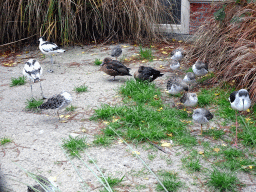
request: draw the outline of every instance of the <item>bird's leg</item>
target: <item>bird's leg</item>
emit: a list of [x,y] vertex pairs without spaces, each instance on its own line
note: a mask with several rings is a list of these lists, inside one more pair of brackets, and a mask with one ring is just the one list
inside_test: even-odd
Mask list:
[[238,126],[237,117],[237,111],[236,113],[236,132],[235,143],[232,145],[235,146],[237,148],[238,148],[237,141],[237,130]]
[[201,123],[201,136],[203,134],[202,125]]
[[115,81],[115,77],[114,75],[113,81]]
[[41,80],[40,82],[41,94],[43,99],[47,99],[46,98],[43,94],[42,86],[41,85]]
[[51,56],[51,66],[49,70],[47,71],[51,73],[53,72],[52,67],[53,69],[53,62],[52,53]]
[[31,91],[31,101],[33,101],[33,94],[32,87],[32,83],[30,81]]
[[60,118],[58,110],[57,109],[57,114],[60,122]]

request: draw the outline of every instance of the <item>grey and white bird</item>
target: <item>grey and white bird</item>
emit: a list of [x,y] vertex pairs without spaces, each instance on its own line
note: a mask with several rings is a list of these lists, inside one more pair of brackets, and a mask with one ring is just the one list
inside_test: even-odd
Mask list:
[[178,60],[179,61],[183,59],[185,51],[184,53],[184,50],[181,48],[177,48],[179,49],[175,49],[172,53],[171,59],[174,60]]
[[111,56],[116,58],[117,61],[117,57],[119,57],[122,53],[122,47],[121,49],[120,45],[118,45],[114,47],[111,52]]
[[198,98],[196,93],[184,93],[184,94],[181,98],[180,100],[181,102],[182,103],[186,106],[191,107],[196,105],[198,101]]
[[27,77],[30,80],[31,92],[32,99],[33,97],[32,85],[37,82],[40,82],[41,94],[44,100],[47,97],[44,97],[41,83],[40,78],[41,74],[42,76],[43,69],[40,65],[39,62],[33,59],[29,59],[25,64],[23,70],[23,75]]
[[213,117],[213,116],[212,112],[211,114],[209,110],[202,108],[198,108],[194,110],[192,117],[195,122],[201,124],[201,136],[202,134],[202,124],[205,124],[209,122],[209,119],[210,121]]
[[36,180],[38,184],[33,186],[32,188],[32,186],[28,186],[28,188],[27,192],[57,192],[59,191],[58,187],[55,182],[50,180],[43,176],[39,175],[37,175],[36,177],[35,175],[35,180]]
[[193,72],[190,72],[186,73],[186,74],[183,79],[183,81],[189,84],[193,84],[196,80],[196,76],[195,75]]
[[170,63],[170,67],[172,70],[176,70],[180,68],[180,62],[177,60],[171,59]]
[[195,75],[198,76],[203,76],[207,74],[208,72],[208,66],[207,62],[204,62],[200,60],[195,61],[197,62],[192,66],[192,69]]
[[172,75],[168,81],[167,84],[167,91],[171,94],[175,95],[179,93],[184,90],[187,91],[188,91],[188,86],[181,78],[176,76],[177,75]]
[[246,111],[251,106],[251,102],[248,91],[245,89],[240,89],[239,91],[235,91],[231,93],[229,99],[231,106],[235,111],[236,109],[236,135],[235,142],[234,146],[237,147],[237,130],[238,126],[237,117],[237,111]]
[[59,113],[59,109],[60,110],[67,107],[71,102],[72,101],[72,97],[71,96],[68,92],[64,91],[63,92],[50,98],[44,103],[37,108],[42,109],[56,109],[57,111],[57,113],[60,121]]
[[[53,68],[53,61],[52,54],[55,53],[61,53],[65,52],[65,50],[60,48],[61,47],[59,47],[54,43],[47,41],[44,40],[44,37],[40,37],[39,39],[40,45],[39,43],[39,48],[43,54],[50,54],[51,56],[51,63]],[[49,69],[48,72],[53,72],[53,70],[51,69]]]

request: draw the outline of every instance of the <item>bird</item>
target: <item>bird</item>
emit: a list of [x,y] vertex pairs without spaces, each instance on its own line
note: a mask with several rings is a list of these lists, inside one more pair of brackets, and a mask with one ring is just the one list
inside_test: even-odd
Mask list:
[[183,58],[185,53],[183,49],[181,48],[177,48],[179,49],[175,49],[172,53],[171,59],[174,60],[178,60],[179,61],[183,59],[181,58]]
[[40,76],[41,76],[43,72],[43,68],[40,66],[39,62],[33,59],[29,59],[25,64],[23,70],[23,75],[27,77],[30,81],[31,91],[31,95],[33,99],[32,83],[40,82],[41,94],[44,100],[45,99],[47,98],[43,95],[42,84],[41,86]]
[[200,60],[195,61],[197,62],[192,66],[192,69],[195,75],[198,76],[203,76],[207,74],[208,72],[208,66],[207,62],[204,62]]
[[180,68],[180,64],[178,60],[172,59],[171,59],[170,63],[170,67],[172,70],[176,70]]
[[111,52],[111,56],[116,58],[117,61],[117,57],[118,57],[122,54],[122,50],[120,46],[121,45],[118,45],[114,47]]
[[179,93],[183,90],[188,91],[188,86],[181,78],[176,76],[177,75],[172,75],[170,79],[168,80],[167,85],[167,90],[169,93],[174,95]]
[[186,73],[186,74],[183,79],[183,81],[189,84],[191,84],[195,82],[196,81],[196,77],[194,73],[193,72],[190,72]]
[[112,60],[112,59],[107,57],[107,58],[104,59],[103,62],[100,66],[101,66],[100,70],[105,72],[107,74],[111,76],[114,76],[113,82],[115,80],[115,76],[132,76],[129,72],[130,68],[128,68],[120,62],[116,60]]
[[182,103],[186,106],[191,107],[196,105],[198,101],[198,98],[196,93],[184,93],[184,94],[181,98],[180,100],[181,102]]
[[231,93],[229,99],[231,106],[235,111],[236,109],[236,135],[235,142],[234,146],[237,147],[237,130],[238,126],[237,117],[237,111],[246,111],[251,106],[251,102],[248,91],[245,89],[240,89],[239,91],[235,91]]
[[37,108],[42,109],[57,109],[57,113],[60,121],[59,113],[59,109],[60,111],[61,109],[66,107],[71,103],[72,99],[71,95],[69,95],[71,94],[65,91],[63,91],[63,92],[50,98],[44,103]]
[[55,181],[50,181],[50,178],[49,181],[46,177],[39,175],[38,174],[35,178],[35,179],[39,184],[32,186],[34,187],[28,186],[28,188],[27,192],[55,192],[59,191],[58,188],[58,186],[53,182]]
[[[53,63],[52,54],[55,53],[61,53],[65,52],[65,50],[60,48],[61,47],[59,47],[54,43],[47,41],[45,41],[44,37],[40,37],[39,40],[40,43],[39,46],[40,51],[44,54],[50,54],[51,56],[51,63],[53,68]],[[53,72],[53,70],[51,69],[49,69],[48,72]]]
[[144,80],[142,81],[146,80],[150,82],[154,81],[155,79],[164,75],[164,74],[161,73],[161,72],[150,67],[140,66],[138,70],[134,73],[134,78],[137,80]]
[[213,117],[213,116],[212,112],[211,114],[209,110],[202,108],[198,108],[194,110],[193,113],[192,117],[195,122],[201,124],[201,136],[202,134],[202,124],[205,124],[209,122],[209,119],[210,121]]

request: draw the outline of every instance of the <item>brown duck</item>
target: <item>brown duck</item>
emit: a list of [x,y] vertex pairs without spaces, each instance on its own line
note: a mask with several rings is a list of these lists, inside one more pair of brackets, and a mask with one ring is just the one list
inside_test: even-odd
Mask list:
[[161,72],[150,67],[140,66],[138,70],[134,74],[134,78],[137,80],[144,80],[142,81],[146,80],[150,82],[154,81],[157,78],[164,75],[165,74],[161,74]]
[[113,82],[115,80],[115,76],[132,76],[129,72],[130,68],[128,68],[120,62],[116,60],[112,60],[111,58],[106,58],[102,61],[104,62],[99,66],[101,66],[100,70],[105,72],[107,74],[111,76],[114,76]]

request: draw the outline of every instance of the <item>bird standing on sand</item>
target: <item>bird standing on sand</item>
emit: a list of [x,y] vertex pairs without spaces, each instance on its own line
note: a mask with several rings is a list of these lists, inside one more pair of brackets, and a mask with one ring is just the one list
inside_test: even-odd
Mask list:
[[[51,56],[51,63],[53,68],[53,63],[52,54],[55,53],[61,53],[65,52],[65,50],[60,48],[61,47],[58,47],[55,43],[49,42],[44,40],[44,37],[40,37],[39,39],[40,45],[39,43],[39,48],[43,54],[50,54]],[[53,70],[51,69],[49,70],[47,71],[49,72],[53,72]]]
[[32,59],[29,59],[25,64],[23,70],[23,75],[27,77],[28,79],[29,77],[31,89],[31,95],[33,99],[33,97],[32,84],[38,82],[40,82],[41,94],[44,100],[45,99],[47,98],[45,97],[44,97],[41,83],[40,78],[41,74],[42,76],[43,69],[37,61]]
[[122,54],[122,50],[120,46],[121,45],[118,45],[114,47],[111,52],[111,56],[116,58],[117,61],[117,57],[118,57]]
[[35,179],[39,184],[32,186],[34,187],[28,186],[28,188],[27,192],[55,192],[59,191],[58,188],[58,187],[54,182],[49,180],[45,177],[40,175],[39,175],[35,177]]
[[167,85],[167,90],[169,93],[174,95],[179,93],[183,90],[188,91],[188,85],[180,78],[175,75],[172,75],[170,79],[168,80]]
[[161,72],[150,67],[140,66],[138,70],[134,74],[134,78],[140,80],[144,80],[142,81],[146,80],[150,82],[154,81],[155,79],[164,75],[164,74],[161,73]]
[[248,91],[244,89],[240,89],[239,91],[235,91],[230,94],[229,100],[232,108],[236,110],[236,135],[235,142],[234,146],[237,147],[237,130],[238,126],[237,117],[237,111],[245,111],[249,108],[251,104],[251,100],[250,100]]
[[105,72],[107,74],[111,76],[114,76],[113,82],[115,80],[115,76],[132,76],[129,72],[130,68],[128,68],[120,62],[116,60],[112,60],[111,58],[106,58],[102,61],[104,62],[99,66],[101,66],[100,70]]
[[64,91],[62,93],[57,95],[50,98],[44,103],[40,106],[37,108],[44,109],[57,109],[57,113],[60,121],[59,113],[59,109],[60,111],[61,109],[66,107],[71,103],[72,99],[71,95],[68,92]]
[[201,136],[202,134],[202,124],[205,124],[209,122],[209,119],[210,121],[213,117],[213,113],[212,115],[209,110],[202,108],[198,108],[194,110],[192,117],[195,122],[201,124]]
[[203,76],[207,74],[208,72],[208,64],[205,62],[200,61],[202,60],[197,60],[196,62],[192,67],[192,69],[195,75],[198,76]]
[[191,107],[196,105],[198,101],[198,98],[196,93],[184,93],[184,94],[180,100],[181,102],[182,103],[186,106]]

